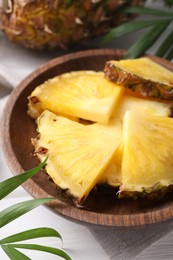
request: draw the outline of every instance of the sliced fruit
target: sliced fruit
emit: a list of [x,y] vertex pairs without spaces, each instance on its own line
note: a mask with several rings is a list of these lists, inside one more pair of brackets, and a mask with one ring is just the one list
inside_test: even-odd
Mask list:
[[142,96],[146,96],[154,98],[158,98],[168,100],[173,100],[173,72],[160,65],[148,58],[140,58],[138,59],[134,59],[115,61],[108,61],[105,66],[104,70],[106,78],[115,83],[121,85],[134,91],[141,94]]
[[107,185],[114,187],[119,187],[121,183],[121,159],[122,153],[121,149],[117,149],[117,150],[114,156],[110,162],[108,166],[101,176],[102,177],[98,180],[97,184],[104,185],[106,184]]
[[112,117],[118,117],[122,122],[126,111],[138,111],[139,113],[144,112],[154,115],[165,116],[167,117],[172,116],[173,106],[171,103],[166,103],[152,100],[142,99],[144,98],[135,97],[128,95],[123,95],[120,100],[119,105],[115,110]]
[[[107,125],[96,123],[92,125],[92,129],[93,127],[99,135],[100,131],[108,131],[107,129],[111,128],[113,135],[114,135],[113,142],[116,142],[117,146],[116,152],[115,153],[107,168],[105,170],[98,181],[97,184],[105,184],[110,186],[117,187],[120,185],[121,181],[121,170],[122,150],[122,124],[119,118],[112,118],[109,122],[109,124]],[[100,149],[104,149],[104,146],[103,148]]]
[[124,118],[123,131],[123,145],[122,176],[122,184],[120,188],[120,197],[133,196],[131,197],[139,196],[143,196],[161,189],[164,189],[173,184],[173,145],[173,118],[152,115],[145,113],[138,113],[127,111]]
[[76,72],[66,73],[60,76],[51,79],[39,86],[34,90],[29,98],[28,113],[31,117],[36,117],[39,115],[46,109],[58,114],[60,113],[96,122],[108,123],[114,109],[117,104],[122,93],[122,89],[120,86],[116,86],[104,78],[104,74],[102,72],[86,71],[78,71]]
[[121,181],[121,174],[122,152],[123,146],[122,141],[122,137],[123,119],[125,114],[127,110],[135,112],[137,111],[140,113],[146,112],[153,115],[165,116],[168,117],[172,115],[172,104],[155,101],[127,95],[123,95],[120,100],[119,104],[113,114],[112,118],[112,122],[114,117],[119,123],[119,131],[117,128],[116,131],[119,135],[120,144],[115,156],[114,157],[111,161],[109,165],[102,176],[101,175],[100,183],[105,183],[111,186],[115,186],[116,187],[120,185]]
[[41,162],[48,155],[48,161],[45,169],[57,185],[62,190],[76,201],[76,203],[81,204],[86,198],[90,192],[95,186],[106,168],[115,154],[119,144],[119,136],[115,133],[116,124],[103,125],[98,123],[90,125],[84,125],[73,121],[66,118],[57,116],[49,111],[44,111],[37,121],[39,134],[38,139],[34,141],[35,151]]

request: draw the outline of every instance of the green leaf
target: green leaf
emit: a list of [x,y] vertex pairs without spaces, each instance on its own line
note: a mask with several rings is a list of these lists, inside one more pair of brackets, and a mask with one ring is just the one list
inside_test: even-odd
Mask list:
[[164,0],[165,3],[170,6],[173,6],[173,0]]
[[166,28],[167,28],[171,21],[171,19],[167,19],[169,20],[160,21],[151,28],[152,29],[148,31],[137,41],[129,48],[125,56],[125,58],[134,58],[138,57],[144,53],[148,48],[152,46],[152,45],[160,36]]
[[65,259],[67,260],[71,260],[70,256],[65,252],[63,250],[47,246],[40,245],[34,244],[12,244],[10,245],[16,248],[19,248],[28,249],[41,251],[50,253],[56,255],[60,256]]
[[112,39],[113,38],[119,37],[125,35],[129,33],[135,32],[142,29],[147,28],[154,25],[154,24],[158,22],[158,20],[148,20],[144,21],[133,21],[126,23],[122,24],[111,30],[104,36],[103,41],[106,42]]
[[173,31],[171,32],[170,33],[162,43],[161,45],[155,54],[157,56],[164,57],[164,54],[165,56],[167,52],[168,54],[169,49],[172,45],[173,41]]
[[135,6],[137,7],[126,7],[128,8],[124,9],[124,12],[129,13],[138,14],[142,14],[156,16],[169,17],[173,17],[173,12],[167,11],[163,11],[159,9],[144,7],[139,7]]
[[31,260],[30,258],[25,255],[14,248],[13,246],[9,245],[4,245],[2,246],[1,246],[4,251],[9,257],[11,260]]
[[27,180],[33,176],[46,164],[47,158],[41,163],[41,164],[36,167],[21,174],[10,178],[0,183],[0,199],[4,198],[6,196],[22,184]]
[[31,239],[33,239],[43,237],[55,237],[61,239],[62,242],[62,238],[60,234],[55,230],[51,228],[47,228],[43,227],[45,228],[38,228],[32,229],[22,232],[18,233],[13,235],[0,240],[0,245],[4,244],[17,242],[26,240]]
[[171,48],[167,54],[165,58],[168,60],[172,60],[173,58],[173,46],[171,46]]
[[44,203],[48,202],[54,199],[55,198],[43,198],[41,199],[34,199],[27,201],[22,202],[9,207],[6,209],[0,212],[0,228],[4,226],[14,220],[28,212]]

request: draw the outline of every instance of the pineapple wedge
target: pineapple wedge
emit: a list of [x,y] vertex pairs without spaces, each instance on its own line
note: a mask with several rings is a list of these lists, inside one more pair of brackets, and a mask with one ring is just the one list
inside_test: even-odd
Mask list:
[[151,100],[146,99],[137,97],[135,97],[128,95],[123,95],[119,103],[119,105],[114,112],[112,116],[113,117],[118,117],[122,122],[126,111],[130,111],[146,112],[153,115],[163,116],[170,117],[172,116],[173,106],[173,104],[168,102],[162,102]]
[[120,144],[115,156],[114,157],[111,161],[109,165],[101,177],[99,181],[100,184],[105,184],[105,183],[111,186],[118,187],[121,183],[121,172],[122,154],[123,146],[122,139],[123,119],[125,114],[128,110],[133,112],[137,111],[140,113],[146,112],[155,115],[168,117],[172,115],[172,104],[166,103],[135,97],[128,95],[123,95],[120,100],[119,104],[114,112],[114,113],[111,120],[114,122],[113,118],[117,120],[117,126],[119,126],[119,129],[116,129],[116,133],[120,134],[119,135],[119,138]]
[[31,117],[36,118],[46,109],[51,111],[57,114],[61,113],[63,114],[80,118],[96,122],[108,123],[113,111],[115,108],[118,102],[123,90],[120,86],[116,86],[111,82],[105,79],[103,72],[85,71],[78,71],[74,72],[66,73],[51,79],[36,88],[31,94],[29,98],[28,113]]
[[127,111],[124,117],[123,132],[123,148],[122,173],[122,184],[120,188],[120,197],[132,196],[133,197],[146,195],[161,189],[166,188],[173,184],[173,145],[173,118],[152,115],[147,113],[138,113]]
[[115,122],[107,125],[100,124],[98,123],[90,125],[84,125],[73,121],[63,117],[58,116],[49,111],[44,111],[41,116],[37,120],[39,137],[34,141],[35,149],[35,153],[42,162],[48,154],[49,157],[45,169],[59,188],[63,190],[68,195],[78,204],[82,204],[90,192],[95,186],[106,168],[115,154],[119,144],[119,135],[115,133],[116,128],[119,129]]
[[130,89],[135,92],[139,93],[143,96],[162,99],[167,100],[173,100],[173,72],[160,65],[148,58],[137,58],[139,59],[134,59],[115,61],[110,61],[106,62],[104,71],[107,79],[118,84]]
[[[122,155],[122,151],[119,146],[114,156],[106,169],[101,176],[101,178],[99,179],[97,184],[100,185],[108,185],[112,187],[119,187],[121,183],[121,165]],[[121,141],[121,136],[119,140]]]

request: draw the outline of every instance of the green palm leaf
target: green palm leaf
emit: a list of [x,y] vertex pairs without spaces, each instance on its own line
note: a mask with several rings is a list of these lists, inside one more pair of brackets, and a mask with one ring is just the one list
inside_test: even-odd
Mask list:
[[[157,41],[164,31],[173,20],[173,11],[167,11],[158,9],[143,7],[127,7],[120,10],[123,13],[132,14],[147,15],[149,16],[147,20],[143,20],[131,21],[118,26],[114,28],[103,37],[103,42],[107,42],[113,38],[115,38],[143,29],[147,29],[147,31],[129,48],[125,58],[136,58],[142,55]],[[167,38],[163,40],[163,43],[156,52],[156,56],[164,57],[168,59],[172,59],[172,48],[171,50],[172,42],[172,32]],[[173,0],[169,0],[164,2],[170,5],[173,5]],[[156,19],[151,19],[151,16],[156,16]],[[167,51],[167,56],[166,54]]]
[[116,38],[130,33],[135,32],[139,30],[153,26],[158,20],[148,20],[144,21],[133,21],[126,23],[122,24],[111,30],[107,33],[103,39],[104,42],[106,42],[114,38]]
[[27,180],[35,175],[38,171],[42,169],[46,163],[47,159],[47,157],[41,164],[36,167],[21,174],[16,176],[14,176],[0,183],[0,199],[2,199],[18,187],[22,184]]
[[171,60],[173,57],[173,46],[171,46],[171,47],[165,58],[169,60]]
[[70,256],[65,252],[63,250],[47,246],[40,245],[34,244],[11,244],[11,246],[17,248],[28,249],[40,251],[47,252],[55,255],[60,256],[65,259],[67,260],[71,260]]
[[167,19],[169,20],[159,21],[148,31],[137,41],[129,48],[125,56],[127,58],[134,58],[139,56],[146,52],[147,49],[152,46],[152,45],[159,37],[164,31],[167,28],[171,21],[171,19]]
[[19,251],[14,248],[13,246],[9,245],[4,245],[2,246],[1,246],[4,251],[9,257],[11,260],[31,260],[31,259]]
[[172,47],[173,39],[173,31],[170,32],[170,33],[162,43],[158,50],[156,51],[155,55],[157,56],[164,57],[168,52],[170,48],[171,45]]
[[123,10],[123,12],[135,14],[143,14],[147,15],[167,17],[167,18],[169,17],[173,17],[173,13],[169,11],[166,11],[158,9],[151,8],[145,7],[141,7],[138,6],[134,7],[128,7]]
[[18,218],[28,212],[44,203],[48,202],[54,199],[52,198],[43,198],[41,199],[34,199],[27,201],[22,202],[9,207],[6,209],[0,212],[0,228],[4,226],[14,220]]
[[62,238],[61,236],[57,231],[51,228],[34,228],[36,229],[32,229],[18,233],[13,235],[0,240],[0,245],[5,244],[17,242],[26,240],[38,238],[43,237],[55,237],[61,239],[62,242]]

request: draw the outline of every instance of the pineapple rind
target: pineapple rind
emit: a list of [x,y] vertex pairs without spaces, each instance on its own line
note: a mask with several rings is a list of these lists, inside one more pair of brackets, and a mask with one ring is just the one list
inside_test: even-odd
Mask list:
[[132,18],[133,16],[116,12],[117,9],[126,6],[140,5],[144,3],[144,0],[131,0],[133,1],[126,0],[122,1],[114,0],[99,1],[77,0],[64,1],[60,0],[53,1],[41,0],[43,1],[19,0],[13,1],[1,1],[0,10],[0,27],[5,33],[8,38],[13,42],[32,49],[50,49],[57,48],[66,49],[70,44],[75,43],[82,39],[90,38],[94,36],[100,35],[108,31],[113,27]]
[[144,195],[146,193],[150,193],[159,190],[163,187],[170,187],[173,183],[173,163],[172,159],[173,153],[172,149],[173,145],[173,118],[151,115],[146,113],[140,114],[128,111],[127,111],[124,118],[123,139],[123,146],[122,179],[122,184],[120,188],[120,196],[132,196],[140,193]]
[[141,58],[137,59],[126,60],[114,61],[110,61],[106,62],[105,69],[104,68],[105,75],[107,79],[120,85],[130,89],[135,92],[139,93],[143,96],[168,100],[172,100],[173,96],[173,72],[160,65],[148,58]]
[[[113,83],[106,80],[102,72],[86,71],[78,71],[76,72],[65,73],[57,77],[51,79],[36,88],[31,94],[29,98],[28,110],[28,114],[33,117],[40,115],[45,109],[47,109],[59,115],[59,113],[76,117],[96,122],[107,123],[109,120],[122,94],[123,90],[120,86],[115,86]],[[38,107],[38,114],[36,112]]]
[[[39,137],[35,143],[35,151],[38,157],[42,161],[48,155],[47,163],[45,169],[57,185],[59,187],[72,197],[79,203],[83,202],[90,192],[95,186],[116,152],[119,142],[119,138],[116,139],[115,127],[102,125],[99,129],[97,124],[89,125],[83,125],[63,117],[59,117],[48,111],[45,111],[38,120],[38,127]],[[40,153],[41,148],[47,149],[47,153]]]

